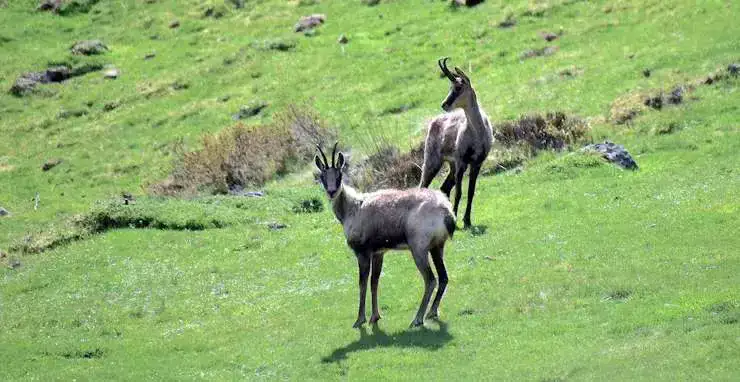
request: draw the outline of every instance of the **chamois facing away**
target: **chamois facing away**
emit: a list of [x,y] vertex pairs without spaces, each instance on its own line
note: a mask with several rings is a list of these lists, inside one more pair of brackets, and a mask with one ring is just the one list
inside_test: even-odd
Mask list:
[[443,258],[445,242],[453,235],[456,225],[449,201],[442,193],[426,189],[384,190],[363,194],[342,183],[344,160],[343,154],[339,152],[335,162],[336,147],[335,143],[330,166],[321,147],[317,146],[321,157],[317,154],[314,161],[320,172],[320,180],[331,202],[335,216],[343,226],[347,244],[356,253],[359,269],[359,307],[357,319],[352,327],[358,328],[366,322],[365,303],[368,276],[371,271],[372,315],[369,323],[375,323],[381,318],[378,306],[378,284],[385,252],[394,249],[409,249],[423,279],[425,288],[421,303],[411,327],[422,326],[431,295],[437,284],[429,263],[430,253],[439,278],[439,286],[427,318],[438,318],[438,308],[448,282],[448,278]]
[[480,106],[469,78],[463,71],[456,67],[454,75],[447,67],[446,63],[448,57],[438,61],[438,65],[450,82],[450,91],[441,106],[445,113],[436,117],[430,122],[426,139],[420,187],[427,188],[441,168],[444,161],[450,164],[450,172],[440,188],[449,198],[452,187],[455,186],[454,213],[456,217],[461,196],[463,176],[469,165],[470,170],[466,211],[463,220],[464,228],[471,227],[471,213],[477,178],[482,164],[489,154],[493,141],[493,132],[487,116]]

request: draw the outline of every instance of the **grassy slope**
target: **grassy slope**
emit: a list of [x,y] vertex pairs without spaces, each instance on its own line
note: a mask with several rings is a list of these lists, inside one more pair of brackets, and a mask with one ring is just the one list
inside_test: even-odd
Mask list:
[[[295,216],[289,209],[297,199],[323,195],[304,175],[268,185],[269,198],[246,209],[247,223],[224,229],[200,231],[118,230],[38,256],[22,258],[22,269],[0,271],[0,358],[7,360],[1,377],[184,378],[214,377],[413,378],[424,376],[512,379],[678,379],[735,379],[733,364],[740,354],[739,240],[736,235],[740,195],[737,80],[696,90],[698,100],[641,117],[629,131],[597,125],[596,137],[610,136],[638,155],[639,173],[624,172],[608,166],[573,168],[571,157],[542,156],[522,174],[483,178],[474,219],[488,229],[481,237],[460,232],[447,251],[452,283],[442,307],[444,328],[432,322],[425,331],[405,331],[422,289],[407,254],[389,255],[381,284],[385,317],[377,333],[350,331],[356,304],[355,263],[330,212]],[[401,144],[418,141],[423,120],[436,113],[446,85],[437,76],[433,60],[444,54],[469,63],[484,105],[495,120],[534,110],[562,109],[588,116],[605,115],[613,98],[635,89],[659,88],[706,73],[737,58],[736,6],[720,2],[701,5],[621,2],[606,14],[604,4],[554,2],[541,18],[520,17],[518,26],[506,31],[493,27],[508,11],[519,15],[527,6],[504,6],[492,0],[472,10],[451,11],[441,2],[393,2],[369,9],[348,1],[302,7],[269,1],[218,20],[195,18],[196,8],[163,1],[149,5],[139,1],[101,2],[100,14],[62,18],[28,12],[34,1],[17,1],[0,14],[4,41],[0,58],[0,85],[8,89],[17,73],[66,57],[65,49],[75,38],[102,37],[113,49],[102,61],[114,63],[124,71],[121,80],[107,83],[94,74],[54,87],[56,96],[18,99],[1,94],[0,158],[14,170],[0,172],[0,200],[15,216],[0,221],[0,247],[28,230],[88,208],[91,201],[159,179],[167,172],[173,142],[184,135],[191,146],[201,132],[221,129],[239,105],[257,96],[274,107],[307,99],[342,129],[345,141],[360,146],[374,135],[387,135]],[[257,40],[292,37],[290,28],[299,15],[316,11],[328,13],[328,21],[315,38],[299,38],[296,52],[265,52],[249,48]],[[565,29],[555,56],[519,62],[519,52],[543,45],[536,31]],[[54,118],[60,108],[80,108],[92,100],[90,115],[69,121]],[[414,101],[420,105],[404,114],[381,116],[382,110]],[[38,169],[48,157],[63,157],[67,161],[47,174]],[[673,135],[657,136],[651,130],[675,121],[682,129]],[[560,79],[556,71],[574,65],[584,70],[576,79]],[[334,40],[343,31],[352,39],[343,54]],[[237,200],[215,198],[192,203],[218,203],[236,209]],[[287,230],[272,232],[263,223],[276,220],[289,224]],[[179,92],[165,90],[172,81],[187,81],[191,87]],[[121,99],[122,108],[102,114],[103,103]],[[30,199],[39,190],[43,207],[34,213]],[[140,92],[162,87],[165,93],[148,99]],[[180,30],[165,27],[173,17],[182,21]],[[644,66],[655,69],[650,79],[640,76]],[[158,57],[144,62],[143,55],[155,49]],[[224,104],[215,99],[227,94],[233,97]]]

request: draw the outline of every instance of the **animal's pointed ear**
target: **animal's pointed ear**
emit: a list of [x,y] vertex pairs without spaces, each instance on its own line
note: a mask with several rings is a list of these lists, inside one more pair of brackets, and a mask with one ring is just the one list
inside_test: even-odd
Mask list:
[[455,67],[454,69],[457,75],[462,78],[462,79],[468,83],[470,82],[469,78],[459,67]]
[[322,171],[324,171],[326,167],[319,156],[320,155],[316,155],[315,158],[315,163],[318,169]]
[[343,169],[345,164],[345,159],[343,153],[339,152],[338,155],[336,166],[339,169]]

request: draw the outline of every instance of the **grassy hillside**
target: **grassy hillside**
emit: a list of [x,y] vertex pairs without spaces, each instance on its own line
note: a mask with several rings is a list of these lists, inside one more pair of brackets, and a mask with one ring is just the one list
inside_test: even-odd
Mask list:
[[[35,12],[36,0],[0,3],[0,125],[0,205],[13,215],[0,218],[0,248],[5,252],[28,233],[41,232],[41,238],[64,238],[70,216],[82,213],[100,229],[35,256],[11,251],[1,260],[0,287],[0,379],[392,379],[613,380],[738,379],[735,363],[740,356],[740,237],[740,135],[738,77],[728,76],[708,86],[697,81],[740,60],[736,18],[740,7],[732,2],[636,1],[603,2],[547,1],[515,3],[489,0],[474,8],[454,8],[441,1],[382,1],[372,8],[358,1],[246,1],[243,9],[223,1],[125,0],[96,2],[85,12]],[[434,62],[444,55],[470,73],[484,108],[495,122],[527,113],[560,110],[589,119],[594,140],[610,139],[626,146],[641,167],[637,172],[623,171],[607,163],[583,159],[579,152],[545,153],[526,163],[522,171],[480,178],[473,219],[478,229],[458,232],[446,252],[451,282],[441,308],[442,320],[419,330],[407,330],[423,287],[407,253],[388,255],[380,285],[383,319],[378,327],[352,331],[356,305],[356,264],[324,196],[308,170],[266,184],[264,198],[205,196],[186,201],[146,196],[147,186],[168,176],[178,147],[198,148],[200,136],[227,128],[241,105],[260,100],[270,105],[246,124],[264,123],[289,104],[310,104],[340,132],[342,143],[366,152],[380,136],[406,149],[423,139],[425,121],[436,114],[448,88]],[[7,92],[20,74],[57,65],[115,65],[121,75],[112,81],[95,71],[59,84],[40,85],[37,93],[17,98]],[[629,124],[614,124],[611,107],[634,94],[654,94],[691,82],[682,104],[642,110]],[[73,56],[68,49],[76,40],[100,38],[110,50],[99,56]],[[327,21],[310,36],[292,32],[299,17],[324,12]],[[311,197],[325,201],[320,213],[295,213],[293,208]],[[95,203],[126,191],[138,197],[134,206]],[[524,58],[526,50],[558,47],[550,56]],[[40,168],[50,158],[64,160],[47,172]],[[541,31],[560,35],[550,43],[540,38]],[[346,45],[336,43],[340,33],[349,37]],[[517,21],[513,27],[498,26],[506,19]],[[279,42],[288,50],[269,49]]]

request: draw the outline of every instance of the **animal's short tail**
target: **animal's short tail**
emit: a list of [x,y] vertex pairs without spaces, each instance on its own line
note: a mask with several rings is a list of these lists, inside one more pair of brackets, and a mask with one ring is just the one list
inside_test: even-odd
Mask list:
[[455,218],[451,215],[447,215],[444,219],[444,223],[447,230],[449,234],[449,237],[452,238],[456,229],[457,229]]

